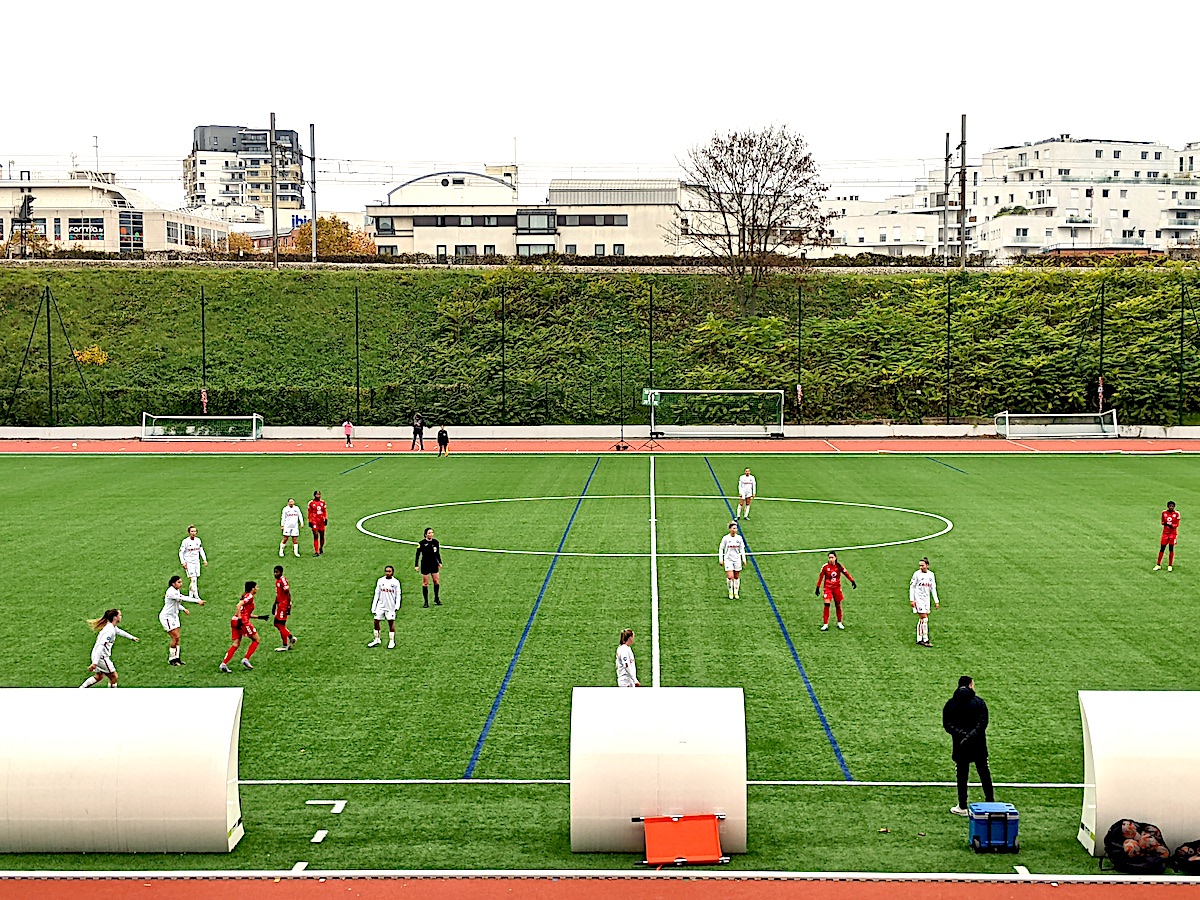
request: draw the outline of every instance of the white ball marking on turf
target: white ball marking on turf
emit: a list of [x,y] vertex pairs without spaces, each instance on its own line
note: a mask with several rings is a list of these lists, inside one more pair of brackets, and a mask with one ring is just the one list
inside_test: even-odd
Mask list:
[[[906,545],[934,539],[950,532],[954,526],[950,519],[935,513],[907,508],[865,503],[796,498],[756,497],[757,502],[803,503],[861,508],[903,513],[935,519],[945,526],[939,531],[918,537],[886,542],[801,549],[754,551],[751,556],[819,554]],[[416,546],[418,542],[379,534],[368,529],[364,523],[376,518],[400,513],[451,507],[505,503],[580,500],[578,496],[560,496],[512,498],[497,498],[425,504],[386,510],[366,515],[356,523],[357,529],[365,535],[389,542],[412,546]],[[622,553],[551,551],[459,546],[442,544],[442,549],[471,552],[518,555],[602,558],[648,558],[650,553]],[[728,499],[720,495],[658,495],[657,499],[724,500]],[[600,495],[584,496],[582,500],[647,499],[649,495]],[[660,553],[656,556],[671,558],[709,558],[711,553]]]

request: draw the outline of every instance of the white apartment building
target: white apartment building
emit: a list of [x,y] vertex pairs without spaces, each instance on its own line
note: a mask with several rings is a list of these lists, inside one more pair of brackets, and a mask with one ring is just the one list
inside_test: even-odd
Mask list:
[[[194,130],[192,151],[183,163],[184,183],[187,206],[228,222],[260,224],[268,220],[271,203],[271,156],[268,151],[269,131],[238,126],[214,126],[197,126]],[[303,157],[297,131],[276,129],[276,184],[279,209],[304,209],[304,184]]]
[[0,243],[18,233],[21,226],[14,223],[25,192],[35,196],[30,231],[44,235],[57,249],[75,248],[110,253],[177,251],[194,252],[211,247],[218,247],[227,239],[229,227],[221,221],[187,212],[163,209],[139,191],[119,184],[112,173],[73,171],[67,179],[26,178],[19,172],[17,178],[0,178]]

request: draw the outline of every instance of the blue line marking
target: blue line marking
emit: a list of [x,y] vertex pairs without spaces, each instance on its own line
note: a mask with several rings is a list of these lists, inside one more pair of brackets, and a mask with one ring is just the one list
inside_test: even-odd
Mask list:
[[[846,781],[854,780],[804,667],[758,564],[743,533],[747,555],[754,568],[788,648],[809,695],[810,699]],[[707,457],[705,461],[729,512],[730,518],[734,518],[735,513]],[[740,532],[742,520],[738,520]]]
[[487,737],[493,724],[512,677],[520,655],[531,630],[535,618],[574,521],[600,462],[602,457],[597,457],[568,522],[525,626],[517,646],[493,703],[464,774],[465,779],[472,778]]
[[340,473],[342,475],[343,475],[370,464],[383,458],[381,455],[354,466]]
[[930,456],[925,456],[926,459],[965,475],[969,475],[970,473]]

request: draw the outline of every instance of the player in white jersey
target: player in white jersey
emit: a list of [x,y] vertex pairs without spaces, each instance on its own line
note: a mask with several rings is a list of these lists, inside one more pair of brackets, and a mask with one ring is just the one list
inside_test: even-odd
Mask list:
[[931,647],[929,639],[928,622],[931,598],[935,609],[941,607],[937,593],[934,573],[930,571],[928,558],[922,558],[919,562],[919,567],[910,580],[910,607],[919,616],[916,632],[916,642],[918,646]]
[[200,540],[197,536],[196,526],[192,525],[187,528],[187,536],[180,545],[179,556],[181,564],[190,580],[189,596],[198,600],[198,580],[201,564],[207,568],[208,561]]
[[620,635],[620,643],[616,652],[616,674],[618,687],[636,687],[641,686],[637,678],[635,661],[632,646],[634,639],[634,630],[625,628]]
[[170,637],[169,656],[169,665],[184,665],[180,655],[180,612],[190,615],[183,603],[192,602],[203,607],[204,601],[194,598],[185,597],[179,590],[182,583],[181,575],[173,575],[170,579],[164,599],[164,605],[159,617],[160,624]]
[[395,649],[395,620],[396,614],[402,603],[401,584],[394,576],[394,568],[386,565],[383,577],[377,580],[372,607],[372,613],[374,621],[374,636],[367,646],[375,647],[380,645],[381,621],[387,620],[389,628],[389,640],[388,649]]
[[88,625],[98,632],[91,656],[92,664],[87,668],[92,674],[79,686],[83,690],[108,678],[110,687],[117,688],[118,676],[111,657],[113,644],[117,634],[138,643],[138,639],[118,627],[121,620],[120,610],[114,608],[106,611],[100,619],[88,620]]
[[746,468],[740,477],[738,483],[739,501],[734,518],[749,518],[750,506],[756,494],[756,479],[751,473],[751,468]]
[[734,599],[740,597],[740,572],[746,561],[746,552],[744,539],[738,532],[738,523],[732,520],[729,524],[729,533],[722,538],[718,553],[718,557],[726,573],[729,599]]
[[298,537],[303,519],[303,511],[296,506],[294,498],[289,498],[281,514],[281,529],[283,538],[279,548],[279,556],[283,558],[288,538],[291,537],[294,555],[298,558],[300,556],[298,546]]

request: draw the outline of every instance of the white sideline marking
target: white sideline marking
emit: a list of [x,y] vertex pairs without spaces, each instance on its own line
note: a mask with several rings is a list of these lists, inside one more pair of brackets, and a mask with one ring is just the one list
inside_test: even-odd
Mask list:
[[[939,520],[944,526],[940,531],[919,537],[894,541],[856,545],[802,549],[755,551],[753,556],[813,554],[891,547],[921,542],[939,537],[952,530],[953,524],[948,518],[931,512],[892,506],[853,502],[798,498],[756,497],[759,502],[805,503],[900,512]],[[571,500],[578,501],[578,497],[551,497],[503,498],[448,502],[385,510],[362,517],[355,526],[360,532],[374,538],[415,547],[418,542],[377,534],[363,525],[371,519],[396,513],[435,508],[496,503]],[[443,545],[444,549],[459,551],[516,555],[603,558],[645,558],[651,555],[646,553],[616,553],[522,550]],[[666,499],[725,500],[724,495],[660,495]],[[596,495],[583,498],[589,500],[628,499],[646,499],[648,495]],[[657,555],[666,558],[709,558],[709,553],[662,553]]]
[[310,842],[315,844],[323,842],[328,833],[328,830],[321,829],[315,833]]
[[308,864],[307,861],[299,861],[292,867],[291,872],[300,872],[306,869]]
[[343,811],[347,804],[347,800],[307,800],[306,805],[332,805],[331,814],[339,814]]
[[[352,786],[405,785],[428,786],[469,785],[570,785],[570,778],[551,779],[459,778],[445,779],[423,778],[395,778],[391,779],[250,779],[238,781],[241,786],[314,786],[345,785]],[[816,787],[911,787],[915,788],[954,787],[956,783],[949,781],[850,781],[839,780],[747,780],[747,786]],[[1020,782],[1009,783],[994,782],[995,787],[1015,789],[1083,789],[1089,785],[1081,783],[1048,782],[1044,783]],[[981,787],[979,782],[971,782],[970,787]]]
[[823,440],[824,444],[825,443],[837,453],[843,452],[834,444],[827,440]]
[[649,458],[649,494],[650,516],[650,569],[651,591],[652,633],[652,687],[660,687],[660,648],[659,613],[659,599],[657,557],[657,539],[655,481],[655,458],[652,453]]
[[[747,786],[809,786],[814,787],[837,786],[847,787],[851,786],[864,787],[912,787],[916,788],[937,787],[954,787],[957,783],[948,781],[848,781],[838,780],[747,780]],[[995,782],[993,786],[1014,789],[1082,789],[1088,786],[1081,783],[1007,783]],[[979,782],[969,782],[970,787],[982,787]]]
[[1030,872],[1026,866],[1020,865],[1015,865],[1014,868],[1017,874],[1024,876],[1029,876]]

